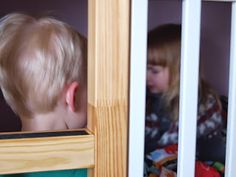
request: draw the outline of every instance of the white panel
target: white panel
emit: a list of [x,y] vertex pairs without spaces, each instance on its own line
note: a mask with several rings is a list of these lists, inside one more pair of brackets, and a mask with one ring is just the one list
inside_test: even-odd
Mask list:
[[183,0],[182,23],[181,58],[180,95],[179,133],[178,161],[178,177],[194,177],[195,163],[196,132],[197,108],[198,81],[199,67],[200,26],[201,0]]
[[226,168],[225,177],[235,177],[236,175],[236,170],[235,166],[236,162],[236,2],[232,2],[232,9],[231,30],[231,39],[230,60],[230,68],[229,85],[229,89],[228,112],[228,116],[227,135],[227,139],[226,164]]
[[129,136],[129,158],[128,177],[143,177],[143,172],[144,150],[144,134],[145,110],[146,78],[146,59],[147,37],[147,0],[133,0],[131,4],[131,51],[130,74],[130,111],[129,115],[130,119]]

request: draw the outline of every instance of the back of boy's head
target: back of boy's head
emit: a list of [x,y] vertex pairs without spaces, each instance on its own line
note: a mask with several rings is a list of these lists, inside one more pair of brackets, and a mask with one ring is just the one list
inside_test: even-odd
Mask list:
[[1,19],[0,24],[0,85],[5,98],[8,103],[15,112],[21,116],[30,117],[36,113],[46,113],[52,111],[55,107],[59,98],[60,98],[63,90],[70,82],[77,81],[80,85],[80,89],[86,89],[86,40],[66,24],[55,19],[47,17],[37,19],[27,15],[14,13],[15,14],[10,14]]

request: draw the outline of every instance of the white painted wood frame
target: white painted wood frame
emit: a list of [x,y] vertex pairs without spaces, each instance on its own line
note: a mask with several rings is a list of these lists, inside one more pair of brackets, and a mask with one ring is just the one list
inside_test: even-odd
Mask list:
[[226,156],[225,175],[225,177],[232,177],[236,176],[236,170],[235,166],[236,162],[236,115],[236,2],[232,2],[232,9],[231,14],[232,12],[231,19],[231,38],[230,59],[230,64],[229,81],[229,85],[228,106],[228,114],[227,135]]
[[147,34],[147,7],[148,3],[147,0],[136,0],[131,2],[131,28],[130,67],[130,90],[129,123],[129,160],[128,177],[143,177],[143,172],[144,150],[144,138],[145,116],[145,106],[146,84],[146,64]]
[[181,56],[180,89],[180,96],[179,119],[178,161],[178,177],[194,177],[195,165],[196,133],[197,111],[198,89],[199,63],[200,32],[201,0],[184,0],[182,8],[182,15]]

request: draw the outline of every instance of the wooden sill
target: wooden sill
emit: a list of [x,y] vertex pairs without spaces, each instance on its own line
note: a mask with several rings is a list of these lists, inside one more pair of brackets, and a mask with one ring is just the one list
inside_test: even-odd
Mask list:
[[94,167],[94,136],[87,129],[81,129],[77,130],[50,132],[38,132],[34,133],[30,132],[4,133],[0,134],[0,174],[9,174],[29,172],[44,171],[56,170],[69,169],[92,168]]

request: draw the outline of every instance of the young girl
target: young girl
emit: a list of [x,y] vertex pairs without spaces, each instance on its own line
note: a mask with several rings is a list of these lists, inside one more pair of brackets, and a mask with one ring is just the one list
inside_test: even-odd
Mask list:
[[[145,136],[145,155],[146,157],[152,152],[159,148],[164,148],[170,145],[177,144],[178,142],[178,126],[179,104],[179,93],[180,71],[180,50],[181,46],[180,42],[181,38],[181,26],[174,24],[167,24],[158,27],[149,32],[148,37],[148,51],[147,74],[147,102]],[[224,120],[222,116],[222,110],[219,98],[209,85],[201,78],[199,78],[198,108],[197,125],[197,138],[204,137],[210,137],[220,132],[223,126]],[[147,175],[155,170],[153,170],[153,162],[146,158],[145,163]]]

